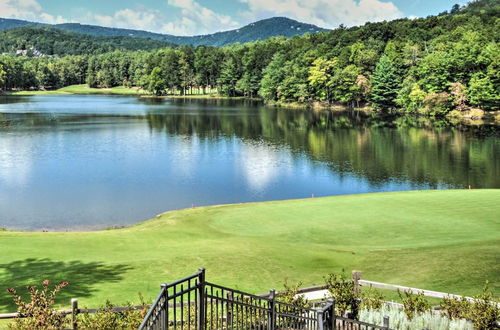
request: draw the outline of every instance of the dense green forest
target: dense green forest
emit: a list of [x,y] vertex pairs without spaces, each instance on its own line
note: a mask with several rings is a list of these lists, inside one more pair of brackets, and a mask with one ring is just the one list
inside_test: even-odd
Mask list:
[[140,86],[157,95],[177,93],[189,95],[194,89],[217,88],[222,95],[233,96],[261,97],[269,102],[338,103],[350,106],[371,104],[373,108],[388,111],[442,115],[454,110],[459,111],[472,107],[487,110],[498,110],[500,101],[500,50],[498,45],[500,26],[500,5],[498,0],[478,0],[462,8],[457,5],[448,12],[435,16],[417,19],[401,19],[389,22],[368,23],[363,26],[350,28],[341,27],[333,31],[290,38],[278,37],[252,43],[231,45],[222,48],[182,46],[162,48],[158,50],[129,52],[122,50],[96,55],[33,58],[0,56],[0,85],[5,89],[55,88],[73,84],[88,83],[91,87]]
[[156,40],[145,38],[138,38],[119,36],[94,36],[64,31],[59,29],[45,26],[31,26],[27,27],[20,27],[7,30],[0,32],[0,53],[14,53],[18,50],[27,50],[32,52],[36,50],[44,55],[57,55],[61,56],[68,55],[99,54],[113,51],[118,49],[131,51],[142,50],[152,50],[172,46],[172,44]]

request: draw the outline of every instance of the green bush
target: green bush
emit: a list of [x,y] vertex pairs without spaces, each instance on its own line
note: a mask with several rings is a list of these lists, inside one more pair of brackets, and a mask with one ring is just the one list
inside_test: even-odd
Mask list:
[[427,311],[431,310],[431,306],[424,296],[423,291],[413,295],[410,291],[404,291],[402,292],[398,290],[398,294],[401,300],[404,307],[404,310],[407,316],[411,321],[416,315],[421,314]]
[[440,93],[430,93],[422,100],[423,108],[419,110],[420,113],[432,116],[442,116],[448,113],[452,108],[452,104],[450,100],[450,95],[445,92]]
[[344,272],[343,274],[330,274],[325,278],[327,291],[328,290],[335,300],[335,307],[337,315],[344,315],[349,312],[349,317],[355,319],[358,315],[359,306],[360,302],[359,295],[355,289],[355,285],[354,281],[346,276]]
[[277,300],[287,304],[305,308],[309,308],[310,306],[309,302],[303,295],[299,294],[298,289],[302,286],[302,282],[298,282],[297,284],[293,285],[289,285],[287,281],[285,281],[284,285],[284,290],[279,292],[277,295]]
[[90,313],[84,312],[78,315],[77,321],[79,329],[93,329],[97,330],[118,329],[137,329],[143,320],[147,312],[146,306],[143,302],[143,308],[140,310],[136,310],[130,303],[123,312],[113,312],[114,305],[110,301],[106,301],[106,304],[97,311],[97,313]]
[[384,298],[382,294],[370,285],[370,287],[362,292],[361,295],[362,300],[361,305],[362,308],[366,309],[377,310],[382,308],[384,300]]
[[488,291],[488,281],[484,287],[481,295],[475,297],[472,301],[462,297],[461,299],[449,297],[445,298],[441,301],[440,306],[444,314],[450,318],[455,319],[465,318],[473,322],[477,329],[497,329],[496,322],[500,317],[499,299],[493,299],[493,294]]

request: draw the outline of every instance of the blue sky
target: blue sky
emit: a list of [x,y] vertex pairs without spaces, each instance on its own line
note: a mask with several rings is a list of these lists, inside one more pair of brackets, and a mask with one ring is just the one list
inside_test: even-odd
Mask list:
[[275,16],[286,16],[303,22],[315,24],[327,28],[334,28],[341,24],[349,26],[362,24],[368,21],[388,20],[403,17],[424,17],[450,9],[454,3],[465,4],[467,0],[139,0],[0,0],[0,17],[16,18],[51,23],[74,22],[145,30],[180,35],[192,35],[209,33],[236,28],[254,21]]

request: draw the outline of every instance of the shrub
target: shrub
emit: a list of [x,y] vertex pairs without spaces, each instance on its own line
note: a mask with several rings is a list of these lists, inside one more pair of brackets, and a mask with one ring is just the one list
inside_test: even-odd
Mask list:
[[277,298],[278,301],[288,304],[300,307],[309,308],[310,306],[309,302],[303,295],[299,294],[298,290],[302,285],[302,281],[294,285],[289,285],[287,281],[285,281],[284,285],[284,290],[278,293]]
[[461,299],[452,297],[446,297],[440,302],[440,306],[442,313],[451,319],[457,319],[464,318],[468,310],[471,306],[471,302],[466,299],[467,298],[462,297]]
[[477,329],[492,329],[496,327],[496,320],[500,318],[500,309],[498,303],[499,303],[498,299],[494,299],[492,293],[488,291],[488,282],[486,282],[481,295],[477,296],[471,301],[463,297],[461,299],[449,297],[445,298],[441,301],[440,306],[444,314],[451,318],[457,319],[460,318],[464,318],[472,321]]
[[375,289],[370,285],[370,287],[366,290],[361,293],[362,302],[361,303],[362,308],[367,309],[377,310],[382,308],[384,299],[383,295],[378,291]]
[[7,290],[13,297],[14,301],[18,308],[18,313],[22,316],[16,319],[11,327],[15,329],[60,329],[64,328],[65,319],[65,315],[51,308],[54,304],[56,295],[66,286],[68,285],[68,282],[63,282],[58,284],[51,290],[49,290],[49,280],[44,280],[40,289],[35,286],[25,286],[31,296],[29,302],[24,302],[22,298],[15,289],[11,288]]
[[81,329],[93,329],[97,330],[118,329],[137,329],[147,313],[146,305],[143,303],[143,309],[137,311],[130,303],[123,312],[113,312],[114,305],[110,301],[106,301],[105,305],[98,310],[97,313],[92,314],[84,312],[78,316],[78,327]]
[[492,293],[488,291],[488,282],[486,282],[481,295],[474,297],[474,300],[468,314],[464,317],[472,321],[477,329],[493,329],[498,328],[496,324],[496,320],[500,318],[500,310],[499,306],[500,300],[498,299],[494,299]]
[[402,293],[398,289],[398,294],[401,300],[404,307],[404,310],[407,316],[410,320],[414,318],[417,314],[423,313],[431,309],[431,305],[426,299],[422,291],[416,294],[413,294],[409,291],[405,291]]
[[350,312],[350,318],[357,318],[359,307],[359,296],[355,289],[355,284],[353,280],[348,278],[344,273],[340,274],[330,274],[325,278],[327,290],[330,292],[335,300],[335,305],[336,313],[340,315],[344,315],[348,312]]
[[423,101],[423,108],[420,112],[433,116],[439,116],[444,115],[449,112],[452,106],[450,99],[450,94],[443,92],[441,93],[431,93],[427,95]]

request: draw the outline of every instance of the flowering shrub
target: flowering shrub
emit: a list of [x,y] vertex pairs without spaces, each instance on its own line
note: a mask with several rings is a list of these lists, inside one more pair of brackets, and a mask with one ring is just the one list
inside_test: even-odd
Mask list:
[[14,302],[17,305],[19,316],[11,327],[17,329],[60,329],[64,328],[65,319],[65,315],[52,309],[57,293],[67,286],[69,282],[64,282],[57,284],[51,291],[49,288],[49,280],[44,280],[40,289],[35,286],[25,286],[30,295],[30,300],[26,303],[14,288],[9,288],[7,291],[13,296]]

